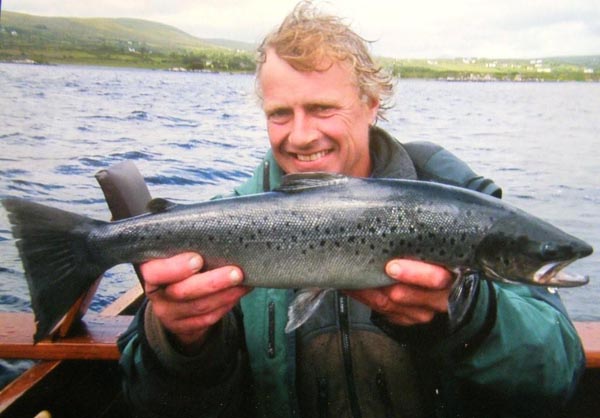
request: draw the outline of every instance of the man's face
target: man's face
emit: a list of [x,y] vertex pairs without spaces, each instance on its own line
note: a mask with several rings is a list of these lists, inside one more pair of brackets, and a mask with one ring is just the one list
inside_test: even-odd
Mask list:
[[259,81],[263,99],[263,109],[266,115],[269,138],[275,159],[285,173],[323,171],[365,177],[370,175],[371,167],[369,152],[369,125],[374,122],[379,106],[378,102],[361,98],[352,71],[344,64],[336,63],[324,72],[301,72],[296,70],[272,51],[268,51],[259,76]]

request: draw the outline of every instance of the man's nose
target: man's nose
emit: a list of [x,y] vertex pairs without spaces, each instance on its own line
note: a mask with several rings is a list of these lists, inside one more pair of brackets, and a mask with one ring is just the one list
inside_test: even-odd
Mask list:
[[290,143],[299,148],[307,145],[317,139],[319,135],[313,120],[310,116],[303,112],[297,112],[294,116],[290,133],[288,139]]

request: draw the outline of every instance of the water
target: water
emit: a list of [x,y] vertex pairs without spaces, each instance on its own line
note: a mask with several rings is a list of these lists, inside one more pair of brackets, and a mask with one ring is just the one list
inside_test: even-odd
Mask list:
[[[249,75],[211,74],[67,66],[32,66],[0,63],[0,196],[19,196],[102,219],[110,218],[101,192],[93,176],[100,169],[124,160],[133,160],[147,180],[153,197],[166,197],[181,203],[200,201],[218,193],[225,193],[248,177],[268,147],[263,117],[254,94],[254,78]],[[399,81],[395,105],[382,125],[402,141],[427,140],[439,143],[469,163],[477,172],[493,179],[504,188],[504,199],[590,242],[600,252],[600,170],[595,153],[600,139],[600,83],[454,83],[423,81]],[[4,211],[0,213],[0,311],[26,311],[31,310],[25,281]],[[595,302],[600,294],[600,256],[595,254],[573,265],[572,270],[592,276],[592,282],[586,287],[560,291],[569,312],[576,320],[600,320],[600,306]],[[90,308],[97,312],[133,285],[136,279],[128,267],[120,266],[107,273]]]

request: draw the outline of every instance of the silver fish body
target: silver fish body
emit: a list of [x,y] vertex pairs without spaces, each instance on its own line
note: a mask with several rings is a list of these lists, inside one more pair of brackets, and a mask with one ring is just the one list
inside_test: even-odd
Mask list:
[[297,191],[291,181],[281,191],[175,207],[163,212],[105,225],[92,230],[87,240],[88,248],[101,265],[110,266],[126,262],[139,262],[172,255],[188,250],[202,253],[209,269],[230,264],[242,266],[246,284],[250,286],[284,288],[311,287],[352,289],[383,286],[393,282],[384,272],[384,265],[390,258],[399,257],[423,260],[444,266],[450,270],[464,269],[485,271],[491,278],[535,284],[546,284],[536,272],[549,263],[570,261],[592,253],[589,245],[543,221],[498,200],[478,193],[439,184],[404,180],[358,179],[328,175],[325,186],[302,183],[306,176],[301,176]]
[[[554,286],[584,285],[588,279],[557,274],[565,265],[592,252],[590,245],[545,222],[494,198],[459,188],[427,182],[384,179],[362,179],[319,173],[288,176],[278,191],[255,195],[210,201],[192,205],[166,207],[151,214],[112,223],[98,221],[17,199],[6,199],[2,202],[8,211],[28,279],[34,309],[46,333],[60,318],[58,311],[63,311],[106,270],[115,265],[128,262],[138,263],[187,251],[197,251],[203,255],[207,269],[233,264],[241,267],[244,272],[244,283],[249,286],[283,288],[339,288],[352,289],[385,286],[394,282],[384,272],[385,263],[395,257],[410,258],[434,263],[455,271],[481,271],[490,279]],[[53,297],[53,288],[64,289]]]

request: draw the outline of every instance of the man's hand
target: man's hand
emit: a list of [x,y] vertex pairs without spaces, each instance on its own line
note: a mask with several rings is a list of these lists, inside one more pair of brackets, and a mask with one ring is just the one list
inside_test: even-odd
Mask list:
[[203,260],[200,255],[193,253],[184,253],[171,258],[154,260],[141,265],[146,295],[151,302],[154,313],[161,323],[177,340],[184,352],[192,353],[202,346],[211,327],[215,324],[235,306],[241,298],[252,289],[239,286],[243,279],[243,272],[236,266],[227,266],[199,273],[203,266]]
[[381,288],[346,291],[347,294],[368,306],[373,310],[382,314],[392,323],[406,326],[427,323],[431,321],[437,313],[447,312],[448,306],[448,299],[453,281],[452,273],[442,267],[419,261],[402,259],[395,259],[388,262],[386,266],[386,273],[399,283]]

